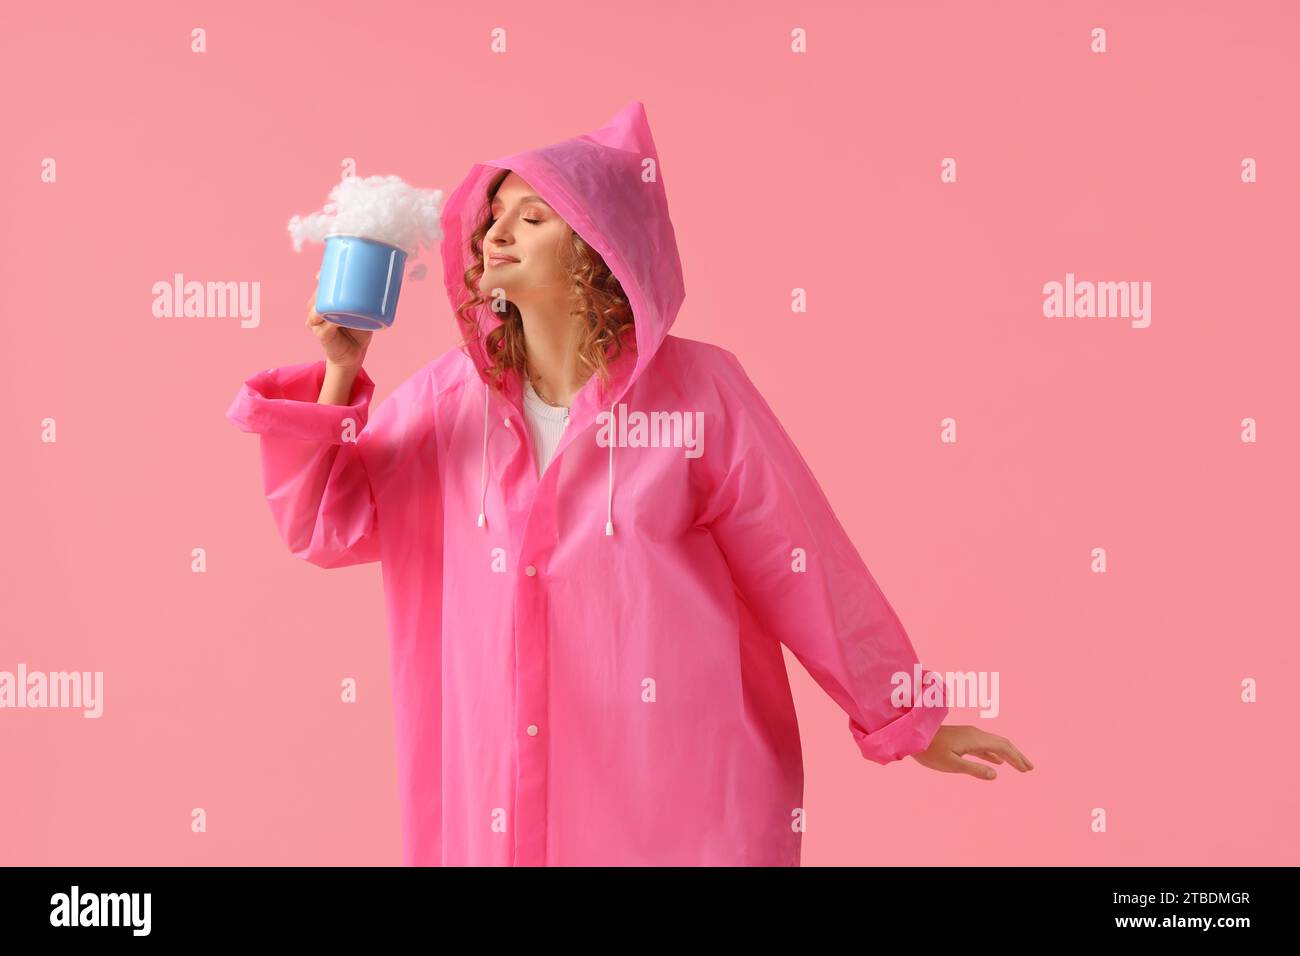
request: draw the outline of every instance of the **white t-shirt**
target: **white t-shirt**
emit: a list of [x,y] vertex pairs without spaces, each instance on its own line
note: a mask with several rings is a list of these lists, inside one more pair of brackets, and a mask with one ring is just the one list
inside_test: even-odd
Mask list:
[[523,404],[528,427],[534,450],[535,461],[539,478],[544,472],[552,458],[569,420],[569,409],[561,407],[553,406],[543,400],[533,387],[531,380],[525,379],[524,399]]

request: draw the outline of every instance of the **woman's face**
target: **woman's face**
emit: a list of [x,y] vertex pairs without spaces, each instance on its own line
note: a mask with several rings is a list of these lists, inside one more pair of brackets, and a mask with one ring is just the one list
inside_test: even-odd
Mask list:
[[571,228],[521,177],[512,171],[506,176],[491,202],[492,221],[483,241],[484,273],[480,281],[480,290],[490,298],[498,287],[506,299],[518,305],[522,302],[541,302],[569,295],[568,264],[571,247]]

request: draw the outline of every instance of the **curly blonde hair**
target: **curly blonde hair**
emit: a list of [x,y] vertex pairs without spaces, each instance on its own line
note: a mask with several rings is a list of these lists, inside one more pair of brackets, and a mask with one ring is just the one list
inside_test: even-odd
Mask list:
[[[569,278],[586,323],[578,348],[579,369],[588,375],[598,375],[603,392],[609,385],[608,365],[619,357],[625,347],[635,351],[634,321],[630,302],[620,283],[599,254],[571,229],[571,266]],[[464,273],[464,281],[471,297],[455,310],[468,326],[462,347],[466,349],[481,334],[480,309],[488,300],[479,290],[479,281],[484,271],[483,242],[492,222],[489,204],[510,171],[504,168],[490,183],[486,192],[483,217],[469,239],[474,262]],[[521,314],[514,304],[506,301],[501,323],[486,336],[485,345],[489,362],[488,377],[500,389],[504,376],[512,370],[523,376],[525,370],[526,348]]]

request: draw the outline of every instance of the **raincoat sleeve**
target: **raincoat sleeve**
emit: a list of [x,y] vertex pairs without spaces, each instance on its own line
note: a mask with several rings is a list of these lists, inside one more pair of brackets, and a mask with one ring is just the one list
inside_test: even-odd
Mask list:
[[380,559],[376,505],[358,440],[366,426],[375,385],[363,368],[359,370],[348,405],[319,404],[317,400],[325,377],[325,360],[269,369],[248,379],[241,387],[225,416],[242,430],[259,434],[263,487],[276,527],[293,555],[324,568],[348,566]]
[[[817,682],[849,716],[848,727],[863,757],[883,765],[926,749],[947,714],[947,707],[902,696],[893,701],[896,684],[912,688],[919,662],[905,630],[837,518],[809,466],[735,356],[723,349],[725,360],[718,381],[721,412],[703,456],[711,477],[703,518],[730,567],[738,593],[764,628],[792,651]],[[923,687],[929,684],[928,671],[922,671]]]

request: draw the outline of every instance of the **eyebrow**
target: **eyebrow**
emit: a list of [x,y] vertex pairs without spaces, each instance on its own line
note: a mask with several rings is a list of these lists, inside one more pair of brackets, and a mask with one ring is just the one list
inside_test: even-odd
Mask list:
[[[542,197],[532,194],[520,198],[520,202],[536,201],[550,208],[550,205]],[[491,205],[495,205],[504,201],[498,197],[494,197],[491,201]]]

